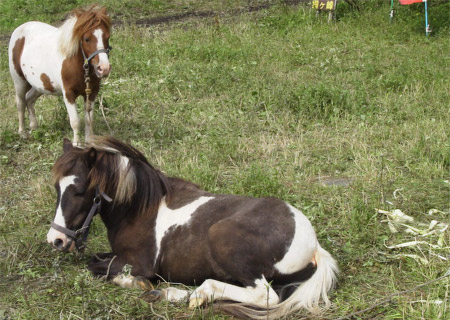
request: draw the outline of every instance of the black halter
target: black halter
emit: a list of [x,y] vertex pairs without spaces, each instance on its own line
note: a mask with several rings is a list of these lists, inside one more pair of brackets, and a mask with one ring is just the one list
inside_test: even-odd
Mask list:
[[85,70],[89,68],[89,64],[92,59],[96,56],[101,53],[106,53],[109,57],[109,54],[112,49],[111,45],[106,48],[104,48],[97,50],[94,52],[88,57],[86,55],[84,51],[81,42],[80,45],[83,57],[84,63],[83,62],[83,67]]
[[75,231],[68,229],[57,224],[53,222],[51,223],[51,227],[56,230],[63,233],[67,236],[73,241],[75,241],[75,246],[78,251],[82,251],[86,247],[86,243],[90,227],[90,225],[95,214],[100,210],[101,206],[102,198],[109,202],[113,200],[103,192],[96,188],[96,192],[95,196],[93,200],[93,204],[81,228]]

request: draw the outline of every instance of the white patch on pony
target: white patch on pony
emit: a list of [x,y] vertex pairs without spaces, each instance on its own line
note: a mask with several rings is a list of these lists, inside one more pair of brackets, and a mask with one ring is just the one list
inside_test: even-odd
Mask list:
[[304,216],[302,212],[287,203],[295,221],[295,233],[289,249],[281,260],[275,264],[275,268],[282,274],[291,274],[304,268],[311,262],[313,261],[314,255],[318,247],[318,243],[315,232],[309,220]]
[[[58,47],[57,40],[60,34],[58,29],[45,23],[33,21],[25,23],[16,29],[11,37],[11,43],[14,44],[18,37],[25,36],[25,43],[21,57],[21,69],[28,83],[39,92],[44,94],[59,95],[62,93],[62,84],[61,69],[63,57]],[[46,74],[52,85],[53,91],[46,90],[41,79],[41,74]],[[25,81],[18,76],[16,72],[12,72],[13,79],[16,84]],[[14,65],[10,62],[10,69],[14,71]]]
[[184,206],[174,210],[168,208],[164,198],[162,201],[159,208],[155,226],[156,246],[155,263],[156,263],[159,253],[162,240],[166,233],[170,228],[182,225],[188,223],[192,216],[199,207],[215,197],[208,197],[202,196],[196,200]]
[[173,287],[170,287],[168,288],[160,290],[163,292],[165,299],[169,301],[170,302],[175,302],[184,301],[189,295],[189,291],[185,290],[178,289]]
[[[59,182],[60,192],[60,196],[57,209],[56,210],[56,214],[54,219],[54,223],[65,228],[66,227],[65,220],[63,214],[61,202],[65,191],[69,186],[75,184],[75,179],[78,178],[74,175],[70,175],[62,178]],[[63,240],[65,246],[68,240],[67,236],[59,231],[55,230],[55,229],[51,227],[47,235],[47,243],[53,243],[57,239]]]
[[263,308],[270,307],[279,303],[279,297],[267,281],[263,275],[262,278],[256,280],[254,286],[241,287],[234,285],[211,279],[205,280],[202,285],[193,292],[190,297],[189,307],[194,308],[202,305],[207,302],[218,300],[230,300]]

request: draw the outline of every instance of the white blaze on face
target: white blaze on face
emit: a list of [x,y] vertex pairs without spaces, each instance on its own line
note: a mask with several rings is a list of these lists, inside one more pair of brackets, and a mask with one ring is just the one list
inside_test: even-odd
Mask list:
[[[108,75],[110,71],[110,65],[108,55],[103,52],[98,54],[99,62],[96,66],[94,63],[95,72],[96,72],[98,77],[104,77]],[[93,33],[93,34],[97,39],[97,50],[105,49],[105,45],[103,42],[103,31],[100,29],[96,29]]]
[[[66,227],[65,219],[64,218],[62,208],[62,199],[66,189],[71,185],[75,184],[75,179],[78,178],[74,175],[70,175],[72,176],[67,176],[62,178],[59,182],[59,187],[60,189],[58,202],[58,206],[56,210],[56,214],[54,219],[54,223],[62,227]],[[67,236],[59,231],[55,230],[55,229],[51,227],[47,235],[47,242],[52,244],[58,239],[63,242],[62,248],[66,246],[69,240]]]

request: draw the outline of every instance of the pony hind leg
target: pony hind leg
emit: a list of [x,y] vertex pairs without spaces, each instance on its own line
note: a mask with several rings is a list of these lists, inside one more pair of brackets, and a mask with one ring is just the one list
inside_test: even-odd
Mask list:
[[25,126],[24,122],[25,116],[25,108],[27,104],[26,101],[26,93],[31,87],[27,81],[18,81],[14,78],[14,82],[16,93],[16,102],[18,113],[19,128],[18,131],[19,135],[23,138],[24,138],[28,137],[25,131]]
[[209,279],[205,280],[202,285],[195,290],[190,296],[189,307],[194,308],[198,307],[208,302],[223,300],[230,300],[250,305],[264,309],[275,305],[279,303],[279,297],[271,286],[267,281],[263,275],[261,278],[254,281],[254,285],[250,286],[242,287],[235,285],[222,282],[217,280]]
[[42,94],[34,88],[31,88],[26,94],[25,101],[26,99],[26,105],[28,110],[30,123],[30,130],[34,130],[38,128],[38,123],[36,118],[34,104],[35,106],[36,101]]

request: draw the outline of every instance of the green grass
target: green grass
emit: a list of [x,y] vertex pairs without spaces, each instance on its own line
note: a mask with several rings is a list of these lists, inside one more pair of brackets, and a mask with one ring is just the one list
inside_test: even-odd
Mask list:
[[[186,178],[213,192],[279,197],[302,209],[313,223],[321,243],[338,261],[341,271],[337,288],[332,294],[333,307],[323,317],[333,319],[365,308],[397,291],[405,290],[445,274],[449,264],[434,254],[449,258],[449,230],[445,232],[444,245],[439,249],[421,248],[390,251],[384,246],[413,240],[412,235],[390,233],[377,209],[399,209],[425,224],[434,219],[449,224],[450,207],[450,144],[449,38],[448,3],[430,7],[430,17],[434,33],[427,39],[424,35],[421,7],[398,7],[395,21],[389,24],[387,3],[372,2],[357,13],[341,3],[337,23],[327,25],[325,14],[318,19],[308,8],[279,5],[257,12],[238,15],[221,14],[218,19],[190,19],[169,25],[144,28],[123,24],[114,26],[112,38],[112,74],[102,87],[106,118],[115,136],[131,143],[144,152],[152,163],[168,174]],[[54,213],[56,195],[51,182],[50,168],[62,150],[62,138],[73,136],[61,98],[41,97],[36,106],[40,127],[26,141],[18,138],[13,86],[9,76],[6,45],[2,43],[0,65],[0,181],[0,318],[23,319],[146,319],[154,317],[154,312],[170,318],[228,318],[206,309],[194,315],[184,304],[148,304],[139,298],[142,292],[122,289],[93,277],[84,269],[91,253],[108,251],[105,229],[99,220],[95,219],[87,251],[83,255],[54,253],[44,240]],[[448,317],[448,278],[399,297],[362,315],[360,319],[443,319]],[[228,11],[257,1],[187,1],[150,1],[138,6],[131,1],[113,1],[109,6],[112,16],[127,21],[139,11],[143,17],[194,11]],[[9,34],[22,20],[41,19],[55,24],[68,11],[84,1],[55,1],[43,6],[30,6],[24,15],[17,14],[19,4],[28,2],[3,0],[0,9],[7,9],[0,19],[0,33]],[[408,258],[392,259],[381,253],[416,253],[430,261],[427,266]],[[326,186],[319,182],[326,178],[352,180],[349,186]],[[96,133],[109,134],[101,113],[96,111]],[[428,216],[429,209],[437,209],[445,213]],[[426,240],[436,244],[437,235]]]

